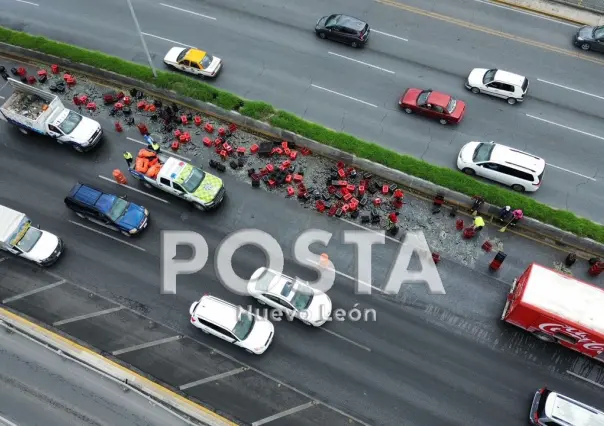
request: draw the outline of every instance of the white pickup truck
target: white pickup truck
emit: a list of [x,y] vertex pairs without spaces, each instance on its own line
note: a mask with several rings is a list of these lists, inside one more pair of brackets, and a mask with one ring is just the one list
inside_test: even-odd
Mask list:
[[32,224],[30,219],[24,214],[4,206],[0,206],[0,249],[6,251],[34,262],[42,266],[49,266],[56,262],[64,250],[64,246],[62,240],[53,234],[40,229]]
[[55,139],[59,144],[69,144],[76,150],[80,152],[87,151],[93,148],[100,142],[103,133],[100,124],[94,120],[83,116],[65,107],[58,96],[15,80],[9,77],[8,82],[13,89],[13,93],[0,108],[2,114],[8,122],[18,127],[23,134],[36,133],[48,136]]
[[158,154],[157,157],[159,161],[158,165],[159,171],[153,178],[144,173],[133,168],[129,169],[130,174],[135,178],[143,182],[146,187],[154,187],[183,199],[189,202],[196,208],[203,211],[212,209],[218,206],[223,200],[225,194],[225,190],[222,179],[208,173],[199,168],[179,159]]

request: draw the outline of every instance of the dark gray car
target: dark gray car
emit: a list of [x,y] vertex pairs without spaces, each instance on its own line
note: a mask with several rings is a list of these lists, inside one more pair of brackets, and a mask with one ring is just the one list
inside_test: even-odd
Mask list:
[[591,50],[597,51],[604,52],[604,26],[585,26],[580,28],[575,35],[573,42],[575,45],[586,51]]
[[315,29],[318,36],[323,39],[328,39],[351,45],[353,47],[360,47],[365,45],[369,37],[370,30],[368,24],[356,18],[341,14],[332,14],[334,15],[324,16],[318,20]]

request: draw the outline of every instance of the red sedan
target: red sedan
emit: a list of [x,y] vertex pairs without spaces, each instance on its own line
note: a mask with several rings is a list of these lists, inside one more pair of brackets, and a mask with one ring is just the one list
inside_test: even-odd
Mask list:
[[414,112],[427,115],[434,118],[439,119],[441,124],[456,124],[461,121],[465,113],[466,105],[463,101],[457,100],[446,94],[429,89],[425,90],[410,88],[400,97],[399,105],[406,113],[410,114]]

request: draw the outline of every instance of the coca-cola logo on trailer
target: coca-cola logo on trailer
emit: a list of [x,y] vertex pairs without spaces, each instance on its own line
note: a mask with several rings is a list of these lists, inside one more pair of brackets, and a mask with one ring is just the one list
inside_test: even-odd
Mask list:
[[577,339],[576,345],[581,346],[587,350],[600,352],[604,351],[604,343],[600,343],[596,342],[589,337],[587,333],[573,327],[563,325],[554,323],[546,323],[540,325],[539,328],[544,332],[549,333],[547,334],[563,333],[576,339]]

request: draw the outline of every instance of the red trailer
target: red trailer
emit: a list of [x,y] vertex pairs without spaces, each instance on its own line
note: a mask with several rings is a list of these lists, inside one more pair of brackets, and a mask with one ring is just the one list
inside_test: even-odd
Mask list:
[[514,281],[502,314],[502,320],[531,332],[539,339],[549,342],[556,342],[604,363],[604,290],[566,275],[536,264],[531,264],[523,274]]

